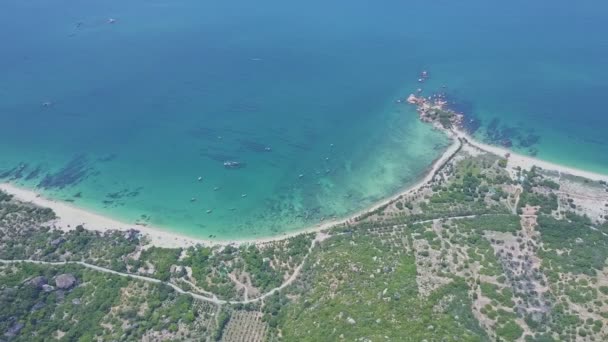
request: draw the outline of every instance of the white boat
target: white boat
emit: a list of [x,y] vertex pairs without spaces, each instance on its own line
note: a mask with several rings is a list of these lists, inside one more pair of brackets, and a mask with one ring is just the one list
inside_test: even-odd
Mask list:
[[242,163],[235,161],[225,161],[223,164],[225,168],[233,169],[234,168],[238,168],[242,167]]

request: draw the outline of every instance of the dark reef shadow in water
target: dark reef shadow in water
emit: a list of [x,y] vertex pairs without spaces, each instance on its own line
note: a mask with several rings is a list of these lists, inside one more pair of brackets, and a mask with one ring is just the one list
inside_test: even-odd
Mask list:
[[482,121],[476,114],[473,102],[459,98],[452,94],[441,94],[448,101],[448,108],[456,112],[464,115],[462,126],[464,130],[471,134],[476,133],[480,128],[484,127],[483,139],[490,143],[507,147],[517,147],[523,149],[527,149],[530,154],[535,155],[537,152],[536,146],[540,140],[540,136],[536,133],[534,129],[525,129],[523,124],[513,126],[502,123],[499,118],[493,118],[485,127]]
[[15,168],[10,169],[1,171],[0,172],[0,179],[5,179],[11,176],[15,170]]
[[249,140],[245,140],[241,139],[239,141],[241,148],[247,150],[258,153],[264,153],[271,152],[269,145]]
[[121,199],[127,197],[131,198],[139,196],[140,193],[143,189],[143,187],[137,187],[136,189],[132,190],[128,188],[123,189],[117,192],[108,193],[107,192],[106,197],[111,199],[114,200]]
[[47,173],[45,177],[39,182],[38,187],[45,189],[62,189],[66,187],[75,185],[81,182],[89,176],[93,169],[92,170],[91,164],[85,155],[81,154],[74,157],[61,169],[54,173]]
[[140,195],[141,191],[145,188],[141,187],[134,188],[136,189],[125,188],[115,192],[111,192],[106,194],[106,199],[101,201],[106,208],[110,207],[114,207],[123,206],[127,203],[122,199],[129,198],[134,198]]
[[501,124],[500,119],[495,118],[486,126],[484,139],[489,142],[507,147],[513,147],[513,146],[524,149],[528,149],[530,154],[536,154],[537,151],[535,145],[539,143],[540,139],[540,135],[536,134],[534,129],[524,129],[521,127],[510,126],[505,124]]
[[43,171],[43,165],[38,165],[32,169],[29,164],[21,162],[16,166],[8,170],[0,171],[0,179],[11,180],[16,180],[23,179],[27,181],[35,179],[39,177]]
[[482,125],[482,120],[476,115],[475,108],[473,102],[448,94],[442,94],[448,103],[448,108],[456,112],[464,115],[464,117],[462,125],[465,131],[470,134],[474,134]]
[[27,181],[35,179],[39,177],[43,171],[43,169],[42,165],[38,165],[26,175],[24,179]]

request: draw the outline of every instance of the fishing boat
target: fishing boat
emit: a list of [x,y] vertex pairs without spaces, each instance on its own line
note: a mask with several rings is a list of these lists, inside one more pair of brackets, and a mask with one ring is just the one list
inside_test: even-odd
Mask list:
[[225,161],[223,164],[225,168],[229,169],[233,169],[240,168],[244,165],[242,163],[235,161]]

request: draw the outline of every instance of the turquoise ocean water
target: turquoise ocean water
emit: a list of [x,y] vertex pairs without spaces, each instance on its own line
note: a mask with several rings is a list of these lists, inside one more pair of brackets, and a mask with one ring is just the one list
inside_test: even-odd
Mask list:
[[[4,0],[0,6],[0,180],[8,180],[80,206],[130,222],[144,222],[196,237],[241,238],[276,235],[354,212],[416,181],[448,144],[447,138],[420,123],[411,108],[394,102],[420,86],[416,80],[421,70],[428,70],[432,78],[422,86],[426,92],[444,88],[468,116],[478,137],[495,143],[512,142],[514,149],[555,162],[608,174],[608,117],[604,98],[608,91],[608,2],[592,1],[574,5],[565,1],[514,1],[498,4],[485,1],[348,1],[291,3],[283,1],[243,1],[219,2],[186,0],[80,1]],[[239,161],[243,168],[225,169],[223,161]]]

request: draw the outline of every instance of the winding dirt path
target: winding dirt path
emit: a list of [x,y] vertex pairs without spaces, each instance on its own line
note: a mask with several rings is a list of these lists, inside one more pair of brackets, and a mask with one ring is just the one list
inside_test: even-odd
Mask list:
[[0,263],[7,264],[29,263],[53,266],[62,266],[70,264],[75,264],[97,271],[153,283],[162,284],[169,286],[179,293],[189,295],[196,299],[212,303],[217,305],[230,304],[246,304],[258,302],[268,297],[290,285],[297,277],[300,273],[303,266],[315,245],[315,243],[323,240],[327,235],[318,233],[311,243],[307,253],[300,264],[296,267],[290,277],[279,286],[272,289],[261,296],[253,299],[247,299],[239,301],[232,301],[219,299],[215,294],[211,297],[205,296],[185,290],[175,284],[157,279],[145,276],[115,271],[107,268],[90,264],[85,262],[77,261],[51,262],[27,259],[13,260],[0,259]]

